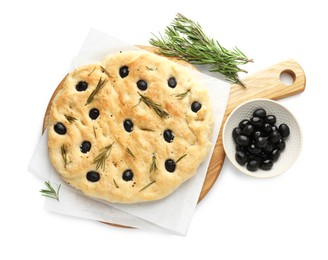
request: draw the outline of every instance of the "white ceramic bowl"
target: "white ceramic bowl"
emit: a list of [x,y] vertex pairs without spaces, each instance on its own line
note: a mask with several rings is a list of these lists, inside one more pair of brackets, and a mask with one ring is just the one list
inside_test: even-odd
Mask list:
[[[263,178],[273,177],[281,174],[290,168],[299,156],[302,146],[302,138],[300,126],[295,118],[289,110],[277,102],[269,99],[254,99],[240,105],[231,112],[224,125],[222,139],[223,137],[223,145],[226,155],[234,166],[245,174],[256,177]],[[282,152],[278,160],[274,163],[272,168],[266,171],[259,168],[257,171],[253,172],[248,170],[245,165],[243,166],[237,163],[235,157],[236,149],[236,145],[233,139],[232,134],[233,129],[238,126],[239,122],[245,119],[250,119],[253,113],[258,108],[266,109],[267,115],[271,114],[276,116],[276,124],[279,128],[280,123],[284,123],[288,125],[290,129],[290,135],[285,139],[286,147]]]

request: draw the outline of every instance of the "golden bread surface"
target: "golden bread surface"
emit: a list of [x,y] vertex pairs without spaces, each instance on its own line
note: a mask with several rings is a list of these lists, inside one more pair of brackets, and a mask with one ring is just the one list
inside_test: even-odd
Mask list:
[[157,200],[169,195],[183,183],[194,175],[197,169],[208,153],[211,145],[210,140],[213,126],[212,111],[207,91],[189,70],[163,57],[144,51],[125,51],[106,57],[101,63],[87,65],[76,69],[66,76],[61,88],[53,99],[49,115],[48,136],[49,157],[55,168],[65,181],[88,196],[112,202],[129,203]]

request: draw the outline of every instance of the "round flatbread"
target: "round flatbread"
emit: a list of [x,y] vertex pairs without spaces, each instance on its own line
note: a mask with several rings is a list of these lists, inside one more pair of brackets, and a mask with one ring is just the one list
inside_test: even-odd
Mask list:
[[50,159],[55,168],[65,181],[88,196],[112,202],[129,203],[157,200],[169,195],[185,181],[194,175],[199,165],[205,158],[211,146],[210,139],[213,125],[212,112],[207,92],[190,70],[163,57],[144,51],[126,51],[106,57],[103,62],[78,68],[67,75],[52,102],[48,122],[48,145]]

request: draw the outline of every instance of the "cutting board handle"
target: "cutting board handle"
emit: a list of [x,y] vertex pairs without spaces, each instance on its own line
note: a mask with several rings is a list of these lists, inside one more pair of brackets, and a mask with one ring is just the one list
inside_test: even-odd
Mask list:
[[[296,61],[290,59],[285,61],[281,62],[263,70],[253,74],[243,79],[242,80],[246,86],[246,89],[241,87],[238,85],[232,85],[230,95],[226,112],[228,114],[236,107],[240,104],[251,99],[258,98],[265,98],[277,100],[303,92],[305,88],[306,83],[306,79],[305,74],[302,68]],[[282,73],[286,73],[290,75],[294,82],[290,85],[287,85],[281,81],[280,77]]]
[[[290,59],[272,66],[268,68],[253,74],[241,80],[247,86],[244,88],[239,85],[232,85],[228,101],[219,136],[215,145],[215,146],[202,190],[199,198],[199,202],[204,198],[215,182],[220,172],[224,162],[225,156],[222,141],[222,129],[226,119],[233,109],[242,103],[255,98],[265,98],[277,100],[303,92],[305,88],[306,82],[305,74],[301,66],[295,61]],[[280,77],[282,73],[288,73],[292,78],[294,83],[287,85],[281,81]]]

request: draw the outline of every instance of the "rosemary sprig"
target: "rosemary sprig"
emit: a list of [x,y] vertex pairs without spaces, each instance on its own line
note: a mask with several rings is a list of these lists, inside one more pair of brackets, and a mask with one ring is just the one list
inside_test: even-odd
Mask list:
[[145,186],[141,189],[138,191],[140,192],[144,190],[156,182],[154,179],[153,181],[152,181]]
[[186,97],[189,92],[190,92],[190,88],[189,90],[185,91],[187,92],[175,94],[175,97],[180,100],[181,100]]
[[106,160],[109,156],[113,146],[114,142],[104,148],[102,152],[93,160],[93,164],[96,164],[96,169],[103,168],[101,169],[105,170],[105,164]]
[[183,155],[175,161],[176,164],[180,161],[185,157],[188,155],[186,154]]
[[162,118],[167,118],[169,115],[162,107],[160,104],[156,103],[149,98],[143,95],[138,92],[138,93],[140,97],[140,101],[144,102],[147,106],[151,108]]
[[102,66],[100,66],[100,67],[103,73],[104,72],[110,79],[112,77],[106,69]]
[[72,116],[66,115],[64,115],[65,117],[69,122],[70,123],[72,123],[78,119]]
[[67,162],[67,152],[66,148],[64,144],[62,144],[61,149],[61,153],[64,163],[65,168],[66,168]]
[[119,187],[115,179],[113,177],[113,181],[116,188],[120,188]]
[[53,199],[57,199],[55,200],[59,201],[59,192],[61,185],[61,183],[58,187],[57,191],[51,186],[50,181],[45,181],[44,183],[48,189],[41,189],[40,192],[42,196],[48,197]]
[[101,76],[96,87],[92,92],[88,98],[85,105],[87,105],[93,101],[95,95],[104,87],[107,82],[107,79],[102,80]]
[[195,64],[202,65],[206,64],[210,66],[209,71],[222,73],[228,81],[244,86],[244,85],[239,78],[238,73],[241,72],[248,72],[238,67],[240,66],[254,61],[247,58],[243,52],[236,47],[231,50],[224,48],[218,41],[208,37],[203,31],[199,23],[197,23],[178,13],[173,21],[172,20],[171,26],[166,27],[164,36],[160,35],[150,39],[150,44],[159,48],[161,53],[167,56],[174,56]]
[[135,156],[129,148],[126,148],[127,153],[134,158],[137,158]]
[[157,169],[156,157],[154,153],[152,156],[152,161],[150,165],[150,173],[155,172]]
[[96,67],[92,68],[94,69],[87,75],[90,76],[96,69]]

